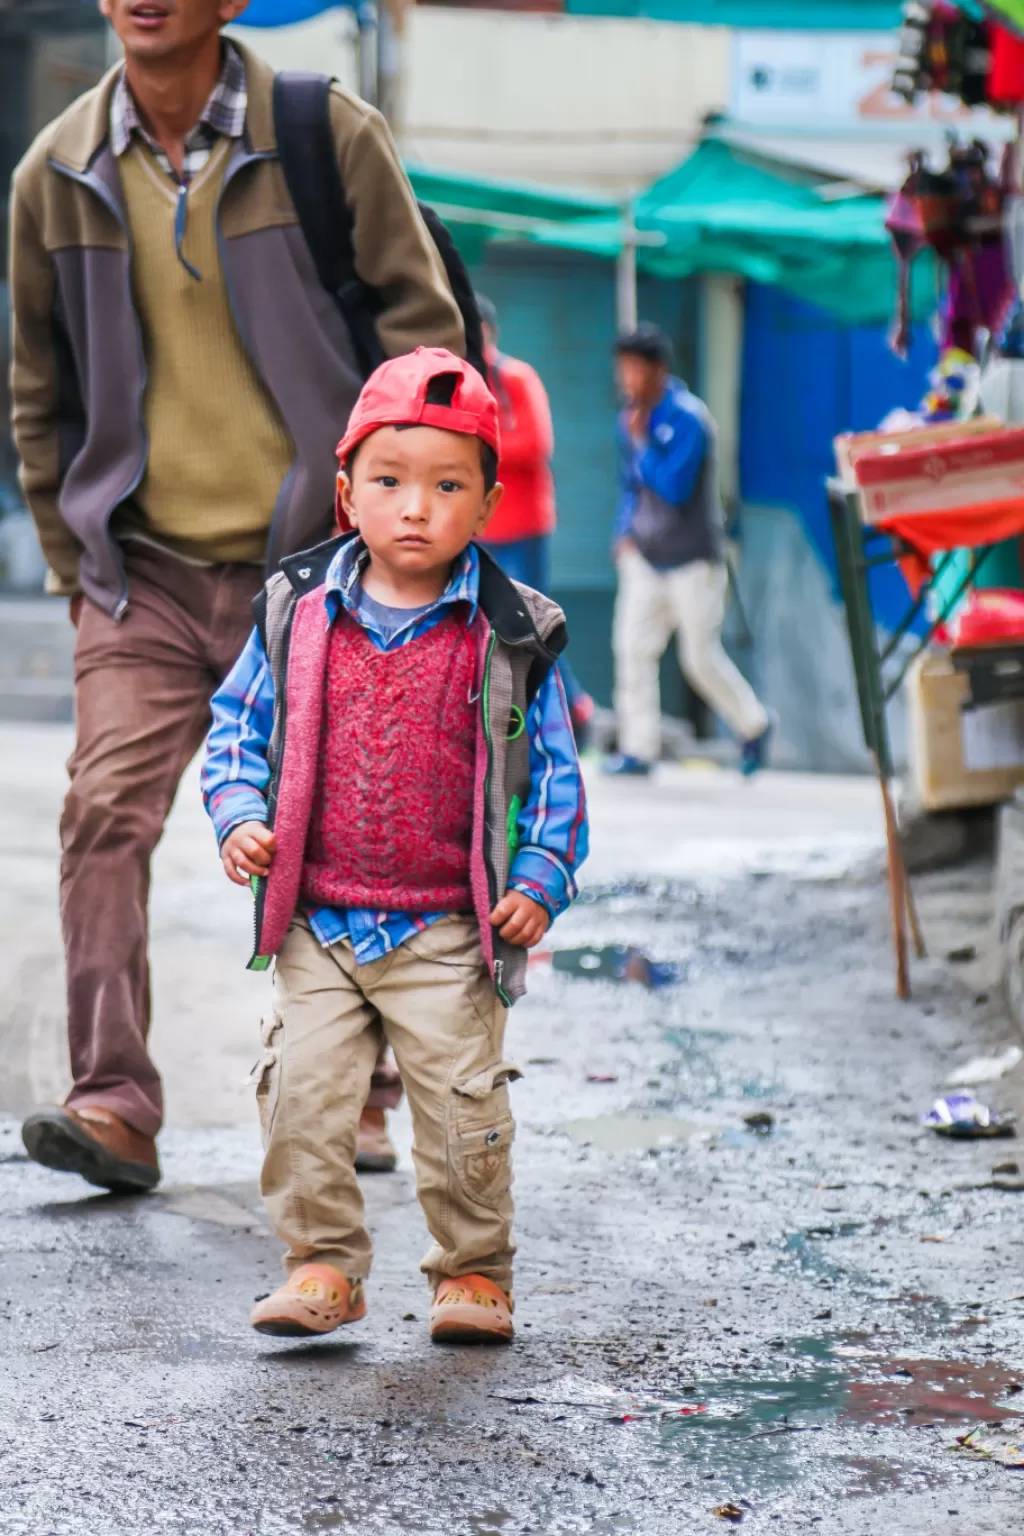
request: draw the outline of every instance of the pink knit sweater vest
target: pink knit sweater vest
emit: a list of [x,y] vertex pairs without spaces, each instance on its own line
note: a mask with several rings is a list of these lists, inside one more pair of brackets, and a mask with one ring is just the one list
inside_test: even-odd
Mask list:
[[302,874],[302,897],[315,905],[397,912],[451,912],[472,910],[470,875],[477,709],[474,699],[475,649],[464,622],[450,613],[423,636],[394,651],[380,652],[363,628],[342,610],[335,621],[329,639],[316,788]]

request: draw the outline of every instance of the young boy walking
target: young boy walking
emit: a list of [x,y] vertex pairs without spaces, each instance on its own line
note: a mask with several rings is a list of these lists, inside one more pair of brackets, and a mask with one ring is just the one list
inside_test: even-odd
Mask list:
[[410,1098],[418,1195],[433,1242],[421,1265],[433,1290],[432,1339],[504,1343],[512,1338],[511,1081],[520,1075],[502,1048],[507,1009],[525,990],[526,954],[575,895],[574,875],[588,848],[584,794],[566,703],[554,662],[566,643],[565,617],[552,601],[510,581],[475,543],[500,500],[498,405],[474,368],[442,349],[422,349],[384,364],[367,382],[339,448],[338,507],[356,531],[284,562],[255,604],[257,624],[233,672],[215,697],[203,788],[228,877],[242,885],[257,877],[255,968],[276,957],[273,1010],[264,1023],[257,1091],[265,1151],[261,1188],[274,1226],[287,1245],[285,1285],[254,1308],[252,1326],[274,1335],[321,1335],[363,1317],[371,1251],[354,1164],[357,1126],[381,1043],[390,1042]]

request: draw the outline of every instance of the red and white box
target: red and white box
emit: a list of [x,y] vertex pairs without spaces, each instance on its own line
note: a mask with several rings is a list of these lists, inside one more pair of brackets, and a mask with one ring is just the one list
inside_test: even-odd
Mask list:
[[858,457],[852,467],[861,494],[863,522],[871,524],[906,515],[952,511],[1017,500],[1024,504],[1024,426],[942,442],[942,446],[881,444],[876,452]]

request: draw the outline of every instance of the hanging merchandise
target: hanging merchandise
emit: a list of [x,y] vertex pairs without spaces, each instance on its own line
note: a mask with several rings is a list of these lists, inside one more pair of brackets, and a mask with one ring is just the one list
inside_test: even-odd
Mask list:
[[922,153],[911,155],[909,175],[891,203],[885,225],[892,237],[899,266],[896,320],[890,342],[896,354],[905,358],[909,342],[909,285],[911,264],[920,250],[930,247],[949,268],[948,295],[942,312],[942,348],[956,347],[973,356],[978,331],[999,332],[1007,320],[1016,294],[1004,241],[1004,210],[1010,185],[1011,155],[1007,150],[998,178],[989,172],[987,147],[977,140],[969,145],[952,145],[947,166],[937,173],[926,167]]
[[909,103],[913,103],[919,93],[928,89],[925,79],[925,59],[930,8],[919,0],[905,0],[899,34],[899,56],[891,87],[894,94]]
[[977,142],[951,151],[950,166],[958,183],[958,235],[949,261],[950,271],[949,288],[942,318],[941,346],[974,353],[978,330],[983,329],[994,335],[1002,331],[1010,316],[1016,295],[1004,236],[1004,209],[1011,186],[1013,152],[1006,147],[998,178],[989,173],[987,147]]
[[899,56],[891,87],[893,93],[912,104],[920,93],[934,91],[957,96],[968,106],[978,106],[986,101],[990,68],[990,52],[987,28],[984,19],[963,7],[941,0],[926,4],[919,0],[905,0],[899,37]]
[[1015,107],[1024,101],[1024,38],[997,22],[992,22],[989,29],[991,60],[987,94],[988,101],[995,107]]
[[898,356],[906,357],[909,348],[910,330],[910,278],[912,261],[924,250],[930,247],[942,259],[952,253],[955,235],[957,199],[957,183],[950,169],[935,173],[926,166],[923,153],[915,152],[909,159],[909,175],[891,202],[885,225],[892,238],[898,265],[897,310],[890,344]]
[[929,389],[919,406],[919,418],[925,425],[974,417],[977,409],[980,383],[980,367],[971,354],[954,347],[943,353],[939,361],[929,374]]

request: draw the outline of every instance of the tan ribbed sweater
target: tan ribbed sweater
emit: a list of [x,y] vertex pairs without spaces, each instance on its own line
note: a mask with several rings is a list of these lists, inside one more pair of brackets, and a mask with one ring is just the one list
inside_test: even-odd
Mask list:
[[[176,257],[174,238],[177,189],[138,138],[118,162],[133,242],[132,277],[135,301],[142,325],[147,366],[144,412],[148,443],[148,466],[135,498],[140,518],[133,526],[183,554],[213,561],[261,561],[277,494],[293,459],[293,444],[279,413],[245,351],[233,317],[216,243],[215,210],[225,171],[229,141],[220,139],[205,169],[189,184],[184,255],[202,276],[196,281]],[[131,512],[116,523],[117,532],[131,531]]]

